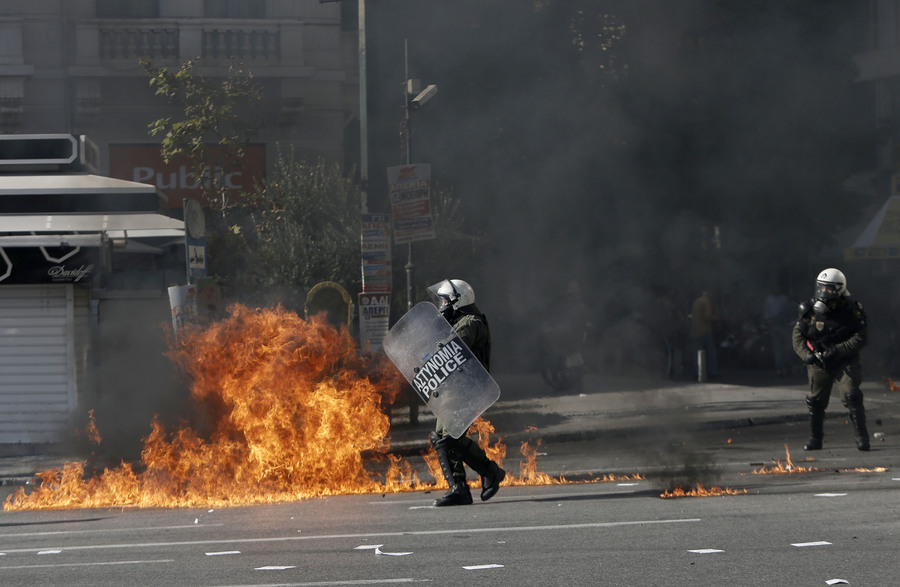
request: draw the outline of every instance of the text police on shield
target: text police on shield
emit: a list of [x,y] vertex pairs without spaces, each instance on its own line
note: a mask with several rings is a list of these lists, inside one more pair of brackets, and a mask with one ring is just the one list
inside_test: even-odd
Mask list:
[[418,392],[427,398],[455,371],[472,356],[467,352],[458,337],[446,344],[421,367],[417,371],[413,382]]

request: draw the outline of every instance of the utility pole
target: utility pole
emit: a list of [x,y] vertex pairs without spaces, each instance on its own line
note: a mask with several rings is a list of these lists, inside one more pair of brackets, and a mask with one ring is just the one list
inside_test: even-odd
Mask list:
[[[411,163],[411,144],[409,122],[409,86],[408,55],[408,39],[404,39],[404,72],[403,95],[403,120],[401,134],[404,139],[404,144],[403,149],[405,158],[403,162],[408,165]],[[414,304],[413,298],[414,294],[413,277],[415,267],[413,261],[413,245],[410,241],[408,244],[408,259],[405,266],[407,285],[407,310],[411,310]]]

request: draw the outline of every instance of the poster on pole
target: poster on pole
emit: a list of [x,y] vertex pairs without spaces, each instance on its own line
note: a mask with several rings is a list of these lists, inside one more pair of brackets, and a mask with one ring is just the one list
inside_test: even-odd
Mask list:
[[430,202],[431,164],[410,164],[388,168],[387,173],[392,211],[395,245],[436,238]]
[[360,343],[363,348],[368,347],[369,352],[379,352],[382,348],[382,343],[389,330],[390,306],[391,293],[358,293],[359,313],[359,329]]
[[392,292],[391,242],[391,236],[390,217],[386,214],[362,214],[361,243],[362,287],[362,292]]

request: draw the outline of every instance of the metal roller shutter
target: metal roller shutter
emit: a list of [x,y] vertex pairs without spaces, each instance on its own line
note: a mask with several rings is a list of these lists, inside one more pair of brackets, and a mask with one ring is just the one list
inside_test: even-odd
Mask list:
[[72,285],[9,285],[0,287],[0,444],[58,443],[71,428],[71,416],[75,402],[74,351],[74,297]]

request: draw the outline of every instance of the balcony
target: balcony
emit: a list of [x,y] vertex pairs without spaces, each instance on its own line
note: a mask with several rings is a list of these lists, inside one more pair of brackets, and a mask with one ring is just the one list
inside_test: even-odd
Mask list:
[[[295,67],[304,65],[304,22],[295,20],[171,19],[136,19],[122,20],[98,19],[76,23],[76,54],[73,67],[87,74],[103,75],[103,70],[112,69],[119,73],[130,67],[136,68],[139,58],[147,58],[158,64],[175,64],[198,57],[204,66],[222,66],[234,59],[249,65]],[[330,46],[313,47],[312,55],[319,51],[330,51]],[[339,37],[339,28],[335,24],[335,35]]]

